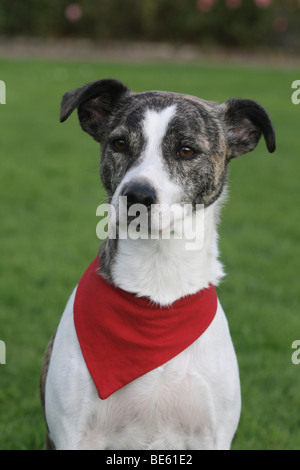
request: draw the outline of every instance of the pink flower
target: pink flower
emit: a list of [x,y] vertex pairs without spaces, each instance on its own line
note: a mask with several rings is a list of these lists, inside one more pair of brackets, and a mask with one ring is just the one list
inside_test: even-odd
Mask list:
[[65,9],[65,15],[66,19],[72,22],[76,22],[77,21],[81,18],[82,14],[82,10],[81,6],[76,3],[70,3]]
[[232,9],[236,9],[240,7],[242,3],[242,0],[226,0],[226,4],[228,8]]
[[254,0],[255,4],[260,8],[266,8],[271,5],[272,1],[273,0]]
[[215,2],[215,0],[197,0],[196,5],[197,9],[201,11],[202,12],[209,12],[212,8]]

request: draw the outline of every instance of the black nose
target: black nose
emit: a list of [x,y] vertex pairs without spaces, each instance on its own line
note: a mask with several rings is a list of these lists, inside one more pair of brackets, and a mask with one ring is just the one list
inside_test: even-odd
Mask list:
[[125,189],[122,194],[122,195],[127,197],[127,206],[128,208],[134,204],[143,204],[149,210],[151,209],[151,205],[156,203],[156,194],[154,189],[150,186],[144,184],[138,183],[130,183]]

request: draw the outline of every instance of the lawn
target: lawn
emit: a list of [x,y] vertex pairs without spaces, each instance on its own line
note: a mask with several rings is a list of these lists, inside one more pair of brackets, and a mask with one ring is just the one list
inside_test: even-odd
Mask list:
[[6,345],[6,365],[0,365],[0,449],[41,449],[45,428],[39,400],[39,376],[44,349],[58,322],[70,293],[84,270],[97,253],[99,242],[96,236],[96,208],[105,196],[98,179],[98,146],[88,135],[81,132],[75,114],[63,125],[58,120],[61,95],[67,90],[98,78],[115,77],[125,82],[135,91],[162,89],[183,92],[222,102],[233,96],[255,99],[267,108],[273,120],[277,135],[277,152],[269,155],[262,140],[255,152],[231,162],[229,199],[223,210],[220,232],[220,248],[227,275],[217,292],[227,315],[240,367],[243,406],[240,424],[232,449],[300,449],[300,366],[292,363],[292,342],[300,337],[299,281],[300,237],[299,207],[300,203],[299,177],[300,173],[299,142],[300,105],[292,105],[291,98],[293,81],[300,78],[300,70],[208,64],[123,64],[67,63],[60,61],[18,61],[0,60],[0,79],[6,81],[6,105],[0,105],[0,141],[1,155],[0,188],[1,193],[0,338]]

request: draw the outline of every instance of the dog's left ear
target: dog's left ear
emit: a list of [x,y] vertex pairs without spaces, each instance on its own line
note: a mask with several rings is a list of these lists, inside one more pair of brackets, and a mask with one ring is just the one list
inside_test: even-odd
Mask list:
[[228,155],[228,159],[240,156],[253,150],[257,145],[263,133],[267,148],[270,153],[274,152],[276,147],[275,140],[275,132],[270,117],[263,107],[254,101],[243,99],[233,98],[220,105],[219,108],[223,115],[223,120],[227,139]]
[[90,134],[96,141],[100,142],[105,128],[105,124],[109,116],[115,108],[123,96],[131,91],[127,87],[117,80],[111,79],[103,79],[88,84],[76,89],[69,91],[63,95],[61,106],[60,122],[64,122],[71,114],[78,107],[78,116],[82,129]]

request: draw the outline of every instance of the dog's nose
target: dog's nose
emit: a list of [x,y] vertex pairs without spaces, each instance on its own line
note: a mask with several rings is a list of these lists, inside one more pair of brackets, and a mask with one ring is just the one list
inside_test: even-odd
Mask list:
[[150,186],[144,184],[138,183],[131,183],[124,190],[122,195],[127,197],[127,206],[128,208],[134,204],[143,204],[149,210],[151,209],[151,205],[156,203],[156,194],[154,189]]

